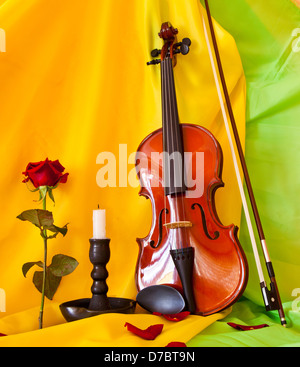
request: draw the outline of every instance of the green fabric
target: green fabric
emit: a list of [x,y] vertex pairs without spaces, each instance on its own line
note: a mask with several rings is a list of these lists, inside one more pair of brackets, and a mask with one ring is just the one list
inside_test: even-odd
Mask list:
[[[287,328],[282,327],[278,321],[277,311],[266,312],[262,306],[255,305],[253,302],[243,298],[233,306],[233,310],[231,314],[224,319],[216,322],[207,328],[187,343],[187,347],[300,347],[300,311],[288,311],[287,316],[289,324]],[[270,327],[265,327],[257,330],[241,331],[235,329],[228,325],[228,322],[245,325],[259,325],[266,324]],[[289,310],[293,306],[290,304],[285,304],[285,308]]]
[[[225,319],[215,324],[189,342],[189,346],[300,346],[300,305],[296,298],[300,293],[300,242],[299,238],[300,216],[300,141],[300,53],[293,47],[300,34],[295,31],[300,25],[300,11],[294,3],[288,0],[263,1],[259,0],[215,0],[209,2],[212,15],[220,25],[234,37],[241,56],[247,83],[246,160],[269,251],[288,321],[289,327],[285,329],[280,325],[277,311],[267,313],[264,309],[254,257],[246,223],[243,214],[240,232],[240,241],[247,255],[250,271],[248,284],[242,301],[234,305],[232,314]],[[226,322],[233,322],[249,325],[268,323],[271,327],[259,330],[243,332],[230,328]],[[264,259],[261,254],[261,260],[264,267]],[[257,243],[261,252],[258,236]],[[266,280],[269,280],[266,272]]]

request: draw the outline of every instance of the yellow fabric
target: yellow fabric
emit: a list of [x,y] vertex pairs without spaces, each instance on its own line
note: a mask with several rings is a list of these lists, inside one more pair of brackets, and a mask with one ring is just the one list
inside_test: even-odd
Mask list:
[[[9,333],[16,330],[16,325],[21,325],[21,327],[17,326],[17,331],[21,333],[2,338],[0,342],[1,347],[12,346],[19,346],[28,347],[32,346],[45,347],[116,347],[164,347],[169,343],[174,341],[187,342],[195,335],[214,322],[226,316],[231,311],[227,310],[209,317],[191,316],[179,323],[168,321],[165,318],[143,313],[140,309],[141,314],[128,315],[124,314],[112,314],[98,316],[66,324],[63,322],[62,317],[56,311],[58,305],[53,304],[47,307],[47,314],[51,319],[43,330],[35,330],[31,328],[36,322],[36,315],[38,312],[38,307],[32,310],[9,316],[5,319],[0,321],[0,327]],[[124,326],[126,322],[130,323],[137,326],[143,330],[154,324],[164,324],[163,331],[155,340],[145,340],[128,331]]]
[[[6,312],[0,312],[1,322],[0,332],[19,335],[0,339],[0,344],[39,345],[58,343],[72,345],[94,345],[94,335],[105,325],[108,334],[95,344],[113,345],[119,329],[124,333],[124,319],[140,327],[159,322],[156,317],[144,314],[130,315],[108,315],[72,324],[63,323],[58,307],[61,302],[90,296],[91,266],[88,256],[89,240],[92,236],[92,211],[98,204],[107,211],[107,234],[111,239],[111,259],[108,265],[109,296],[135,298],[137,292],[134,279],[138,248],[135,238],[147,236],[151,223],[151,203],[138,196],[139,188],[119,183],[119,163],[124,163],[145,136],[161,126],[160,85],[159,66],[146,66],[151,50],[162,46],[158,34],[162,22],[169,21],[179,29],[179,38],[188,37],[192,40],[191,52],[186,56],[179,55],[175,73],[178,105],[181,122],[200,124],[211,130],[222,146],[224,155],[223,180],[226,186],[216,192],[216,206],[221,221],[226,225],[233,223],[239,225],[241,207],[235,175],[222,119],[200,18],[200,3],[196,0],[114,0],[68,0],[63,1],[9,0],[0,2],[0,26],[6,32],[6,53],[0,53],[0,112],[1,134],[0,155],[2,174],[0,184],[1,206],[0,257],[0,287],[6,294]],[[21,270],[23,262],[43,260],[42,240],[36,228],[15,218],[21,211],[39,206],[37,193],[30,193],[22,182],[22,174],[28,162],[40,161],[46,158],[59,160],[70,174],[68,182],[54,191],[56,205],[48,204],[59,227],[69,222],[69,232],[66,237],[49,241],[49,261],[57,252],[72,256],[80,262],[76,271],[63,279],[53,302],[46,300],[45,323],[54,327],[34,332],[27,331],[37,328],[38,307],[40,303],[40,295],[31,282],[33,268],[24,279]],[[245,81],[241,62],[233,38],[216,24],[226,76],[241,137],[244,141],[245,119]],[[165,322],[169,336],[159,341],[161,346],[172,337],[180,341],[186,340],[223,315],[216,315],[208,318],[193,317],[179,324]],[[95,163],[100,152],[112,152],[116,158],[116,187],[99,188],[96,179],[97,173],[103,165]],[[139,338],[122,335],[118,341],[123,345],[145,345]],[[127,157],[119,154],[120,144],[127,144]],[[80,334],[89,331],[91,336],[81,342]],[[127,167],[128,175],[135,166],[131,163]]]

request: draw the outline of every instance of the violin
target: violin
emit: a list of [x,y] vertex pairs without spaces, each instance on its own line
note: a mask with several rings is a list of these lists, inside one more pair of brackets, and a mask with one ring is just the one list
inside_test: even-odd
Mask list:
[[246,286],[248,278],[248,267],[246,257],[237,237],[238,227],[234,225],[224,226],[217,215],[214,196],[217,189],[224,186],[221,178],[223,157],[221,146],[211,132],[201,126],[179,122],[174,75],[174,68],[177,62],[177,54],[187,55],[192,42],[186,37],[181,42],[177,42],[178,31],[169,23],[163,23],[159,35],[165,42],[161,50],[154,49],[151,53],[151,57],[160,57],[149,62],[148,65],[160,64],[161,77],[162,127],[151,133],[142,141],[137,150],[136,167],[141,189],[139,194],[151,200],[152,208],[152,224],[149,234],[144,238],[137,238],[139,253],[136,268],[136,283],[139,291],[149,286],[165,284],[181,289],[186,301],[187,308],[191,313],[205,316],[221,311],[236,302],[242,294]]

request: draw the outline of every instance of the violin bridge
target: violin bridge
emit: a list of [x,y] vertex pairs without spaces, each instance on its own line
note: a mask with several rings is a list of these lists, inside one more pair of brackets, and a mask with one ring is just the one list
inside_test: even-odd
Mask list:
[[164,226],[168,229],[172,229],[188,227],[192,227],[192,222],[188,221],[179,221],[177,222],[165,223]]

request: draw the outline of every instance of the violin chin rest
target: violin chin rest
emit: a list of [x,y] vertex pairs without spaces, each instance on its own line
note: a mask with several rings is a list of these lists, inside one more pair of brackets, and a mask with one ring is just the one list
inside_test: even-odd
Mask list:
[[178,290],[171,286],[165,285],[152,285],[141,290],[137,295],[136,300],[139,305],[146,310],[152,313],[155,312],[168,315],[169,314],[175,314],[183,311],[186,305],[184,299],[182,295]]

